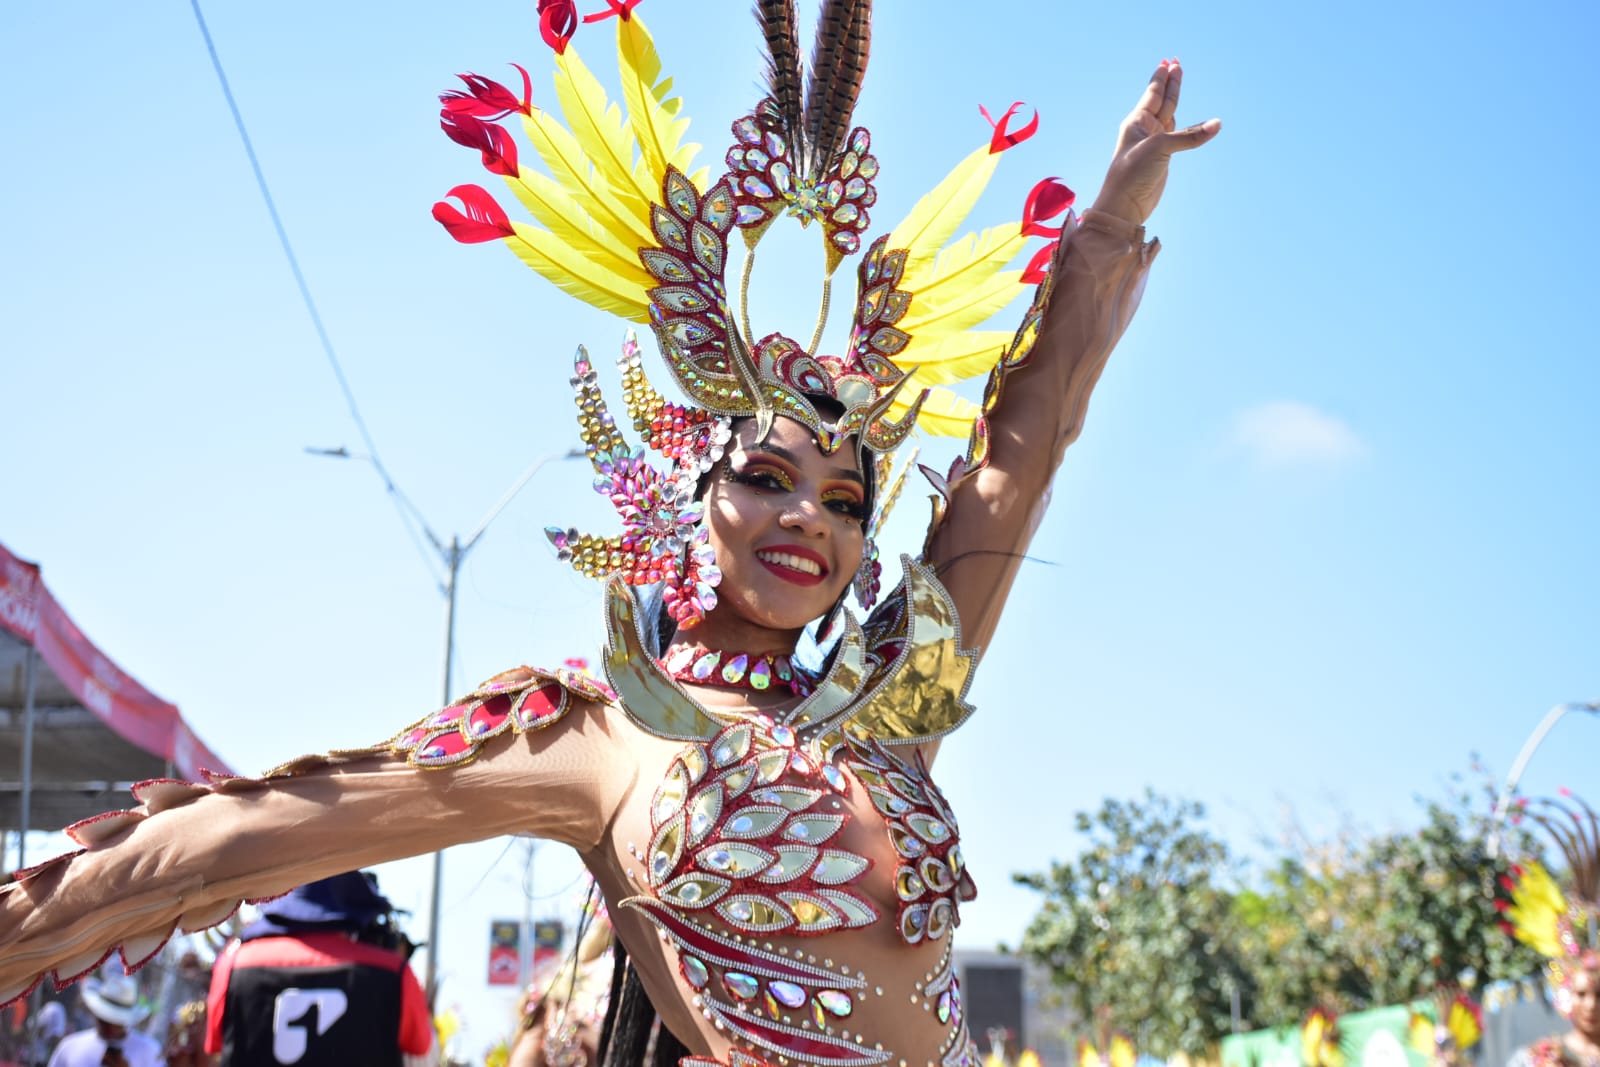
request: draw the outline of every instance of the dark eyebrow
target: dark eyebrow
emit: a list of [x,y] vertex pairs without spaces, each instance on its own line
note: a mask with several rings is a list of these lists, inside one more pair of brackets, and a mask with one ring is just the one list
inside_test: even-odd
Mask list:
[[[763,443],[755,447],[758,450],[773,454],[785,460],[795,467],[800,468],[803,464],[797,455],[783,446],[771,443]],[[858,471],[849,468],[837,467],[830,472],[836,479],[853,481],[864,488],[865,484],[864,479]],[[746,452],[753,451],[747,447]]]

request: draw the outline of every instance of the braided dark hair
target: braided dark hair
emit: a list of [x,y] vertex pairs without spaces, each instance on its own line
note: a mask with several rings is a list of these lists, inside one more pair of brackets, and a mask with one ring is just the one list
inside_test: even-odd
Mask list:
[[689,1050],[662,1022],[634,967],[629,963],[626,950],[619,940],[614,947],[614,965],[611,994],[599,1042],[597,1055],[600,1067],[676,1067],[681,1059],[689,1055]]

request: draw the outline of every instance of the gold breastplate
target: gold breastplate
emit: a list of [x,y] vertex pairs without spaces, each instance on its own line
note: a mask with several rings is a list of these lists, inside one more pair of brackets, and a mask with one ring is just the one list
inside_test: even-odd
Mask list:
[[[976,894],[961,857],[956,821],[918,754],[895,749],[944,736],[972,713],[965,699],[975,657],[962,647],[954,607],[931,570],[906,558],[904,583],[863,630],[850,619],[831,666],[810,697],[780,717],[719,714],[704,708],[656,666],[640,635],[638,606],[629,588],[617,582],[609,589],[606,668],[621,707],[639,727],[657,736],[685,742],[651,800],[649,844],[634,855],[643,868],[644,892],[622,902],[647,916],[678,952],[679,970],[697,1009],[714,1024],[761,1054],[830,1067],[868,1067],[891,1060],[893,1053],[852,1039],[852,1016],[868,982],[864,974],[820,963],[788,941],[890,922],[908,946],[943,940],[959,920],[958,905]],[[927,988],[931,1020],[947,1032],[950,1047],[965,1049],[959,987],[948,973],[940,989]],[[851,821],[881,824],[895,859],[889,886],[867,884],[873,862],[862,849],[863,834],[846,832]]]

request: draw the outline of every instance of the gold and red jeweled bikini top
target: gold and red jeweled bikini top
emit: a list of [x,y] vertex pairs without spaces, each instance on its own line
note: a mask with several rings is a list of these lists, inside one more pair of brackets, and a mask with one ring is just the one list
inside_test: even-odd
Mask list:
[[[862,629],[849,617],[832,662],[811,693],[790,711],[773,716],[719,713],[703,707],[645,652],[637,602],[627,586],[614,582],[607,598],[608,645],[604,663],[620,707],[637,726],[656,736],[685,742],[651,801],[649,844],[636,854],[644,869],[646,891],[621,903],[645,915],[678,952],[680,974],[703,1017],[759,1053],[827,1067],[866,1067],[893,1059],[892,1052],[851,1039],[850,1020],[865,979],[757,944],[760,938],[812,936],[875,925],[886,918],[860,884],[873,866],[871,858],[837,845],[850,816],[836,801],[861,788],[881,820],[897,863],[893,875],[896,931],[908,946],[943,940],[959,921],[958,905],[977,893],[960,853],[956,819],[913,746],[938,739],[960,725],[973,710],[965,699],[976,657],[962,647],[955,607],[929,567],[904,557],[905,582]],[[958,1060],[968,1049],[958,989],[947,953],[925,996],[940,1026],[952,1026],[941,1050]]]

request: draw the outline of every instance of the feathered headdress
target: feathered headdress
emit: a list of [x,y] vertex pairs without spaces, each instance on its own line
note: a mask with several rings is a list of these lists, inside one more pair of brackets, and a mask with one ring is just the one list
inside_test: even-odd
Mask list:
[[1346,1059],[1342,1046],[1336,1013],[1319,1008],[1310,1013],[1301,1028],[1301,1058],[1305,1067],[1344,1067]]
[[1546,798],[1520,803],[1518,813],[1544,830],[1559,847],[1567,866],[1566,890],[1540,864],[1533,862],[1515,866],[1501,884],[1510,896],[1496,902],[1504,917],[1502,923],[1514,936],[1548,958],[1547,974],[1557,991],[1557,1007],[1567,1014],[1570,984],[1577,972],[1600,970],[1600,816],[1585,802],[1564,789],[1562,800]]
[[1483,1024],[1481,1006],[1460,989],[1440,989],[1434,996],[1435,1019],[1418,1012],[1412,1012],[1408,1029],[1408,1042],[1415,1051],[1437,1064],[1450,1065],[1466,1062],[1463,1054],[1481,1039]]
[[[693,550],[681,531],[699,521],[681,495],[687,477],[724,443],[727,417],[755,417],[763,437],[778,414],[808,425],[828,452],[852,435],[871,453],[891,452],[917,424],[929,432],[972,436],[964,471],[981,467],[987,451],[983,414],[998,396],[998,375],[1028,360],[1049,285],[1040,284],[1032,307],[1016,333],[975,329],[1014,299],[1023,283],[1044,283],[1054,243],[1037,253],[1026,270],[1007,269],[1033,235],[1058,239],[1063,230],[1043,223],[1069,209],[1073,193],[1051,178],[1036,185],[1020,221],[955,238],[1005,150],[1033,134],[1038,118],[1012,131],[1020,103],[991,123],[993,132],[888,233],[866,240],[880,170],[868,131],[851,123],[871,48],[871,0],[824,0],[807,73],[802,64],[794,0],[757,0],[755,12],[767,48],[766,97],[734,121],[720,177],[694,165],[699,146],[685,142],[688,125],[634,0],[607,0],[610,9],[582,20],[614,18],[623,101],[614,103],[568,42],[578,24],[571,0],[540,0],[541,32],[555,50],[555,113],[532,103],[531,79],[522,67],[522,94],[477,74],[462,75],[466,88],[443,94],[442,125],[451,139],[477,150],[538,224],[513,221],[484,188],[460,184],[433,216],[460,242],[502,241],[525,263],[569,294],[653,331],[667,369],[692,407],[668,402],[647,383],[631,336],[621,362],[631,419],[650,447],[673,458],[678,470],[652,478],[605,413],[585,354],[574,377],[584,438],[602,490],[617,500],[631,531],[622,538],[598,539],[563,530],[556,547],[582,569],[641,583],[676,569],[694,601]],[[782,214],[819,227],[826,252],[819,319],[808,342],[753,329],[746,300],[757,244]],[[835,273],[847,257],[860,253],[851,329],[843,354],[819,353]],[[544,169],[527,167],[500,121],[516,114]],[[973,405],[942,386],[989,373],[985,406]],[[746,249],[736,300],[728,294],[729,243],[736,230]]]

